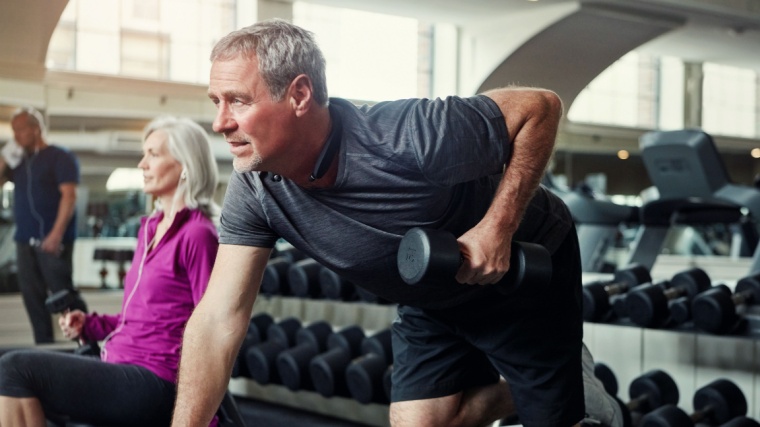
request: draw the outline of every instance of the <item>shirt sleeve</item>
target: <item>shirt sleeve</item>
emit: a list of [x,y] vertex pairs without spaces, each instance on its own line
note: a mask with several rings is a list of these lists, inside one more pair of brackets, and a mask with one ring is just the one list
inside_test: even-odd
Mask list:
[[486,176],[501,173],[511,157],[512,150],[507,131],[504,117],[497,105],[490,98],[481,95],[469,98],[449,97],[445,99],[419,100],[409,112],[407,117],[410,140],[422,172],[431,183],[443,186],[449,186]]
[[209,222],[208,226],[203,226],[191,227],[188,231],[183,248],[182,258],[184,266],[191,288],[192,297],[194,305],[198,304],[206,290],[216,257],[218,246],[218,237],[213,225]]
[[79,164],[74,154],[66,150],[62,150],[56,160],[55,167],[56,180],[59,184],[68,183],[80,183],[80,175]]
[[262,190],[257,173],[240,173],[234,172],[230,177],[223,204],[222,213],[220,219],[220,234],[219,243],[225,244],[273,248],[279,236],[270,228],[260,202],[260,194]]
[[99,314],[96,312],[87,314],[82,332],[83,338],[101,341],[116,328],[120,320],[121,315],[111,315]]

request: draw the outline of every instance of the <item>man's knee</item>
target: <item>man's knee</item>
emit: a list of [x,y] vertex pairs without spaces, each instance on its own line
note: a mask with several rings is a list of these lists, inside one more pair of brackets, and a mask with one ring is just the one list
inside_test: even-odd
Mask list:
[[460,424],[453,424],[453,420],[457,419],[457,414],[459,407],[461,393],[456,395],[430,399],[395,402],[390,405],[390,423],[392,427],[430,427],[445,426],[452,427]]

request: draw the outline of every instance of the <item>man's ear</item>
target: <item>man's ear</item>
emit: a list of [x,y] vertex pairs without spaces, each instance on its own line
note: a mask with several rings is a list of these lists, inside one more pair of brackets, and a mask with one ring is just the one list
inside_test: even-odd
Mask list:
[[303,116],[310,109],[313,93],[313,88],[311,80],[307,75],[301,74],[292,81],[288,89],[288,99],[297,117]]

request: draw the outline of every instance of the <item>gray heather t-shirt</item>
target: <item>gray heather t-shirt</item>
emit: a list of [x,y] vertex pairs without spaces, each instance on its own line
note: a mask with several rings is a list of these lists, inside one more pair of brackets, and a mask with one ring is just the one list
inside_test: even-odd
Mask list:
[[[330,107],[342,117],[342,139],[338,155],[339,169],[335,186],[323,189],[304,189],[286,178],[276,182],[269,173],[232,173],[223,206],[220,237],[221,244],[272,247],[280,237],[350,281],[381,297],[398,303],[427,308],[444,308],[474,299],[483,292],[483,287],[458,284],[453,277],[450,285],[407,285],[401,279],[396,267],[396,255],[400,240],[406,231],[415,226],[447,230],[458,236],[477,224],[488,209],[505,164],[509,162],[511,149],[504,118],[496,104],[487,96],[468,98],[449,97],[444,100],[410,99],[357,107],[345,100],[332,98]],[[573,224],[569,212],[557,197],[540,187],[514,239],[544,244],[553,253]]]

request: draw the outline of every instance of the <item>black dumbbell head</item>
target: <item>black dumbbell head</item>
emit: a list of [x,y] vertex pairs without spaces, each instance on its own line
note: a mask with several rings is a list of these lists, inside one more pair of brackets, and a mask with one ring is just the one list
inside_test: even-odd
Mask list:
[[629,397],[633,400],[638,400],[644,397],[635,409],[637,412],[645,413],[666,405],[676,405],[680,397],[678,388],[675,382],[671,376],[662,370],[652,370],[634,379],[629,386]]
[[750,418],[742,416],[743,417],[737,417],[726,423],[721,425],[720,427],[760,427],[760,423]]
[[309,258],[295,262],[291,265],[288,271],[288,281],[293,295],[304,298],[318,298],[321,294],[321,288],[319,285],[319,273],[322,267],[316,260]]
[[262,293],[270,295],[287,295],[290,291],[288,280],[288,270],[292,263],[289,259],[282,257],[275,258],[272,258],[267,262],[262,279],[261,288]]
[[312,382],[316,391],[321,395],[328,398],[335,396],[350,397],[345,378],[345,372],[353,358],[345,349],[334,348],[316,356],[309,362],[309,371]]
[[735,290],[736,293],[742,293],[746,292],[752,294],[752,299],[751,304],[760,304],[760,273],[755,275],[751,276],[740,279],[737,283]]
[[297,318],[293,317],[289,317],[277,323],[270,325],[267,330],[267,341],[272,341],[277,342],[284,347],[291,347],[295,344],[296,332],[302,328],[301,321]]
[[415,227],[409,230],[401,240],[397,256],[397,266],[402,279],[408,284],[417,284],[423,281],[452,281],[461,265],[461,255],[458,243],[455,236],[443,230],[432,230]]
[[599,282],[595,282],[583,286],[582,290],[583,300],[583,320],[592,322],[600,320],[610,309],[610,302],[609,295],[605,289],[605,283]]
[[340,348],[348,352],[353,357],[360,355],[363,340],[366,338],[364,332],[361,327],[354,325],[343,328],[339,331],[332,334],[327,338],[327,348],[329,349]]
[[738,317],[736,313],[736,307],[731,297],[731,291],[726,285],[718,285],[706,291],[694,298],[691,307],[694,324],[700,329],[704,331],[716,334],[721,334],[730,332],[738,321]]
[[388,366],[383,357],[373,354],[368,354],[353,361],[346,370],[346,380],[349,391],[354,400],[364,404],[371,403],[387,403],[384,387],[384,375]]
[[654,327],[659,326],[669,317],[668,306],[668,300],[663,291],[662,287],[655,284],[640,287],[627,293],[625,300],[626,310],[630,319],[639,326],[648,327]]
[[270,314],[266,313],[258,313],[253,315],[250,320],[247,334],[251,334],[255,335],[255,339],[259,342],[263,341],[267,339],[267,331],[270,326],[274,323],[274,319]]
[[246,364],[251,378],[260,384],[265,385],[271,383],[276,383],[280,382],[278,371],[276,365],[276,359],[279,354],[287,348],[278,342],[268,341],[263,343],[249,347],[246,353]]
[[322,352],[326,349],[326,343],[329,336],[333,333],[332,327],[327,321],[318,321],[310,324],[306,327],[300,329],[296,332],[295,339],[296,346],[304,344],[313,347],[317,353]]
[[277,370],[282,384],[292,391],[305,390],[313,389],[311,378],[309,371],[309,363],[318,353],[316,348],[308,344],[301,344],[289,349],[284,350],[278,354],[276,360]]
[[612,396],[617,395],[618,391],[618,385],[616,377],[614,373],[609,366],[601,362],[597,362],[594,366],[594,376],[600,380],[606,392]]
[[616,270],[613,280],[614,283],[623,284],[627,285],[629,288],[640,284],[653,282],[648,269],[642,265],[638,264],[632,264],[623,268]]
[[545,285],[550,283],[552,275],[552,264],[551,255],[545,247],[539,244],[524,242],[520,242],[512,241],[511,246],[510,267],[502,280],[506,283],[498,287],[500,291],[508,293],[519,287],[522,283],[529,282],[534,286]]
[[678,273],[671,278],[671,287],[685,290],[688,297],[693,298],[698,294],[706,290],[712,286],[711,280],[707,274],[702,269],[696,268],[692,268]]
[[393,359],[392,347],[391,330],[389,329],[385,329],[377,333],[364,339],[361,345],[361,353],[365,355],[368,354],[375,354],[383,359],[387,364],[391,364]]
[[745,416],[747,412],[747,403],[743,393],[736,384],[729,380],[725,379],[718,379],[697,390],[693,398],[693,405],[696,410],[702,410],[709,407],[711,410],[708,415],[708,419],[714,424],[721,424],[727,422],[736,417],[741,416]]
[[643,416],[638,427],[690,427],[694,426],[694,422],[688,414],[676,406],[671,404],[669,404],[656,409],[649,413]]
[[691,301],[686,297],[681,297],[670,301],[669,306],[670,317],[675,325],[681,325],[685,323],[691,319]]
[[355,292],[354,285],[341,277],[340,275],[325,267],[320,270],[319,277],[319,282],[322,294],[325,299],[341,301],[347,301],[355,299]]

